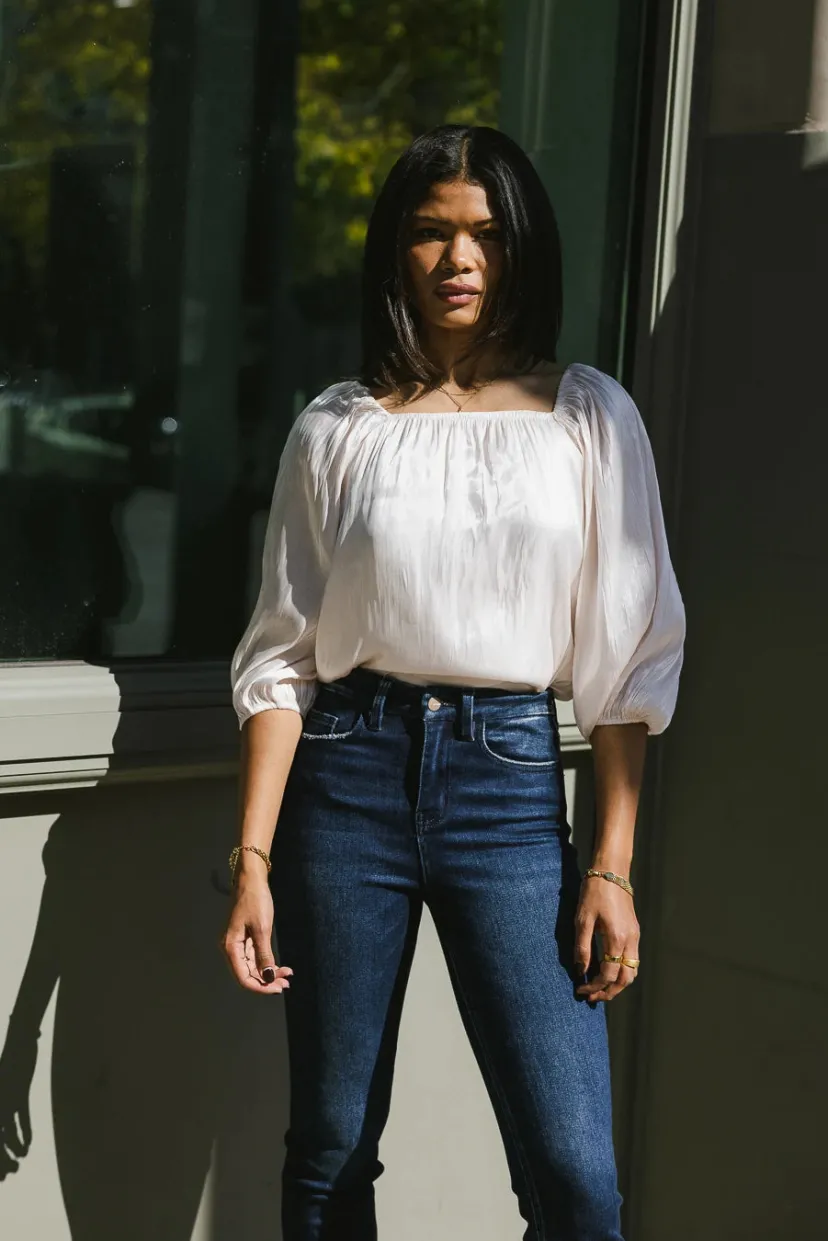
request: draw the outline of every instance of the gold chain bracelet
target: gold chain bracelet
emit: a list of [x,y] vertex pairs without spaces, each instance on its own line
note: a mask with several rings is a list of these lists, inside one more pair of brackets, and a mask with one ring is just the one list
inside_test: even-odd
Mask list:
[[269,855],[263,850],[256,846],[248,845],[238,845],[232,850],[229,859],[229,865],[231,873],[231,879],[235,882],[235,874],[240,854],[244,851],[248,851],[252,852],[258,856],[265,862],[268,874],[271,872],[271,861]]
[[627,879],[612,872],[608,871],[601,871],[590,868],[585,871],[584,878],[595,877],[599,877],[603,879],[616,884],[621,887],[632,896],[634,893],[634,889]]

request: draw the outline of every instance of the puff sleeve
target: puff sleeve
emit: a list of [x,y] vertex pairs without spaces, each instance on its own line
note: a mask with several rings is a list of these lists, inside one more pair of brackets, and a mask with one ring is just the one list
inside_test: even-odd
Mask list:
[[319,418],[325,416],[315,401],[299,415],[288,434],[278,467],[264,544],[261,588],[253,614],[231,662],[233,702],[240,726],[251,716],[263,710],[283,708],[298,711],[304,718],[318,689],[315,652],[317,624],[329,569],[331,534],[337,520],[336,506],[329,492]]
[[676,702],[685,635],[685,612],[669,554],[651,445],[637,407],[621,385],[601,372],[591,371],[593,381],[584,388],[579,414],[583,433],[585,547],[575,599],[573,625],[573,703],[576,720],[583,735],[588,737],[596,725],[645,722],[651,735],[661,733],[671,721]]

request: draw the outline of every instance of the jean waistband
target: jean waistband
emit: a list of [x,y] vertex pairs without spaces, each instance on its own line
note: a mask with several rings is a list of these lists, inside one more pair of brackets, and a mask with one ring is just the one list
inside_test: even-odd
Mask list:
[[482,687],[471,685],[448,684],[437,681],[420,684],[406,681],[393,675],[359,666],[332,684],[346,686],[361,697],[373,698],[378,690],[383,689],[387,703],[407,703],[415,705],[420,703],[424,694],[439,698],[442,702],[461,705],[464,697],[470,694],[477,699],[492,699],[512,697],[530,696],[535,692],[499,687]]
[[551,689],[539,692],[518,690],[510,688],[447,684],[436,681],[418,685],[389,674],[359,666],[341,678],[329,683],[332,688],[340,687],[353,696],[365,708],[370,727],[380,727],[384,710],[394,711],[407,707],[422,709],[425,703],[433,697],[443,704],[455,706],[462,725],[462,735],[474,735],[474,704],[503,702],[503,707],[507,708],[525,698],[546,697],[552,718],[556,718],[554,699]]

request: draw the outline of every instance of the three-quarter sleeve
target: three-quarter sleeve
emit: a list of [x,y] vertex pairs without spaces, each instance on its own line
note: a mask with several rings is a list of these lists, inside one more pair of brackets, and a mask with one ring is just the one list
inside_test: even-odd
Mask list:
[[599,372],[591,371],[593,379],[582,396],[580,414],[584,460],[584,557],[574,603],[572,687],[575,717],[583,736],[588,737],[596,725],[644,722],[652,735],[665,730],[675,709],[685,636],[684,607],[670,559],[655,467],[649,439],[636,405],[620,384]]
[[253,614],[231,662],[233,704],[240,723],[260,711],[276,708],[293,709],[305,717],[318,689],[315,652],[317,623],[329,568],[329,529],[335,522],[335,509],[314,442],[314,406],[309,406],[292,425],[280,459],[264,543],[261,588]]

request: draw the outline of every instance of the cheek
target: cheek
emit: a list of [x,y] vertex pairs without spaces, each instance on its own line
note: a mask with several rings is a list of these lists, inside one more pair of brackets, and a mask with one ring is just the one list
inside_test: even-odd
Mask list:
[[420,246],[408,251],[406,264],[409,284],[409,290],[422,313],[427,313],[431,309],[429,296],[434,282],[434,270],[438,261],[438,257],[429,252],[428,248]]
[[407,265],[409,278],[415,288],[422,286],[427,274],[427,268],[424,262],[422,254],[416,250],[409,250],[407,257]]
[[408,252],[408,266],[412,279],[421,284],[427,283],[433,276],[439,264],[442,251],[442,247],[438,245],[420,244],[410,248]]

